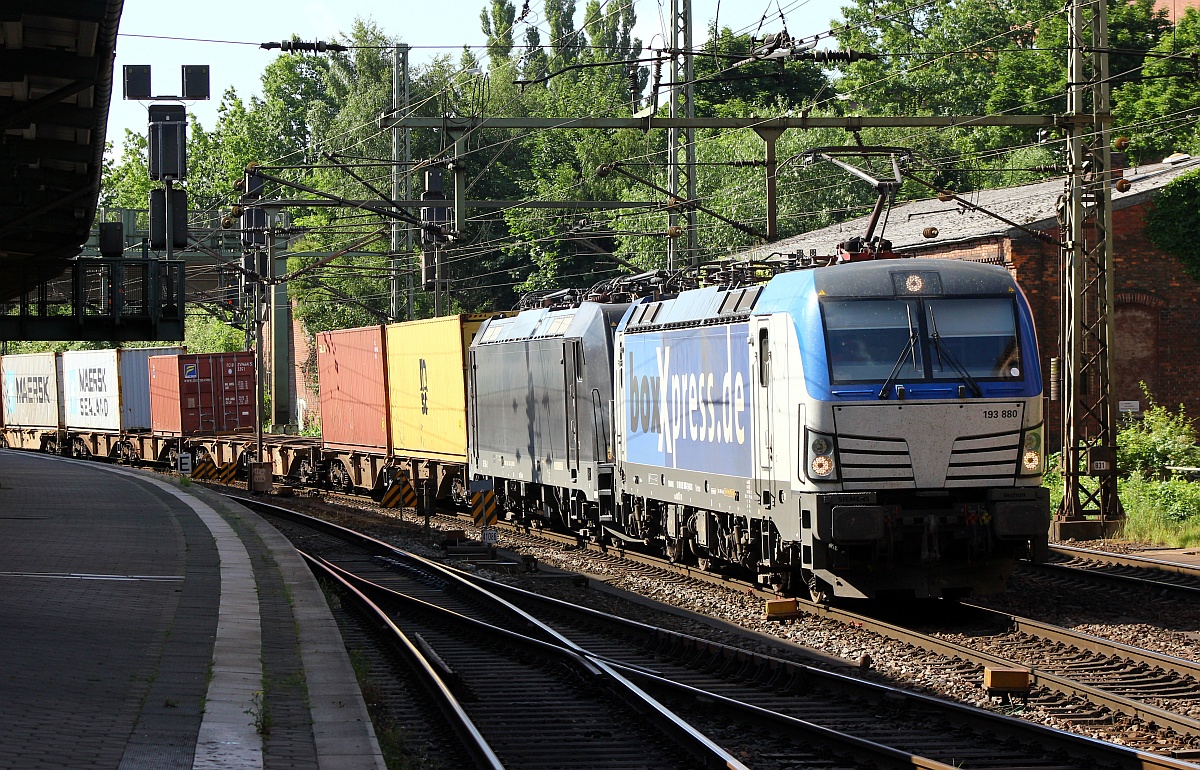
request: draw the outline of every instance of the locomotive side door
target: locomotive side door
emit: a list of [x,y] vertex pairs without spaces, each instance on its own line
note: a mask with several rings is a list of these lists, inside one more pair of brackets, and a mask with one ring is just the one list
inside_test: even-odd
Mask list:
[[567,456],[568,468],[572,475],[572,480],[577,479],[579,466],[579,389],[582,376],[582,339],[563,339],[564,389],[566,399]]
[[755,368],[752,373],[753,383],[753,420],[756,490],[764,506],[771,506],[771,480],[774,461],[774,431],[772,409],[772,340],[769,317],[754,317],[751,321],[751,329]]

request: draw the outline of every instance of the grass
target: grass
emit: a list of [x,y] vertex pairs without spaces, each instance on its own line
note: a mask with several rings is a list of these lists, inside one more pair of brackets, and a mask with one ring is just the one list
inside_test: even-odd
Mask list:
[[[1127,519],[1118,537],[1129,541],[1176,548],[1200,547],[1200,482],[1179,478],[1156,479],[1139,473],[1133,473],[1118,480],[1118,494]],[[1043,482],[1050,490],[1052,512],[1057,510],[1063,495],[1062,480],[1056,469],[1050,469]],[[1090,486],[1094,481],[1086,476],[1083,484]]]

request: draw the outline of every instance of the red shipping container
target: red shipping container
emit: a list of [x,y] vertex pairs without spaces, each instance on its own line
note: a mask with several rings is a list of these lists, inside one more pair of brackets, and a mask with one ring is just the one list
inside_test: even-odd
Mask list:
[[250,432],[255,431],[255,354],[251,352],[188,354],[149,357],[149,366],[152,433],[160,435],[187,436]]
[[365,327],[317,333],[319,396],[324,448],[332,449],[356,449],[383,454],[389,453],[388,410],[384,326]]

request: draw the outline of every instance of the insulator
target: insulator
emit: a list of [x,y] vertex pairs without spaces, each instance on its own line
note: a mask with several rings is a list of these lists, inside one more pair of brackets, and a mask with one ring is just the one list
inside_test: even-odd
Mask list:
[[1127,179],[1121,178],[1115,181],[1114,187],[1117,192],[1124,193],[1131,189],[1131,182]]
[[937,227],[925,227],[922,232],[923,237],[928,238],[935,238],[939,235],[939,231]]
[[953,201],[955,197],[953,191],[939,191],[937,194],[938,200],[942,202],[948,202]]
[[804,58],[810,58],[814,61],[824,63],[851,63],[863,60],[876,60],[880,58],[876,53],[851,50],[844,50],[840,51],[832,50],[820,50],[818,51],[805,52]]
[[1112,145],[1113,149],[1119,152],[1123,152],[1130,146],[1130,138],[1123,136],[1119,136],[1113,141]]
[[666,237],[671,238],[677,238],[681,236],[683,231],[681,227],[677,225],[669,226],[665,232]]

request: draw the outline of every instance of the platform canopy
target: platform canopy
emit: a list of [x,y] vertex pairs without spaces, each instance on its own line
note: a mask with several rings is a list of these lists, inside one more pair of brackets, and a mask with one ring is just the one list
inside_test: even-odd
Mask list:
[[115,44],[123,0],[3,0],[0,4],[0,302],[11,299],[64,272],[87,239],[97,208],[108,113],[112,93]]

